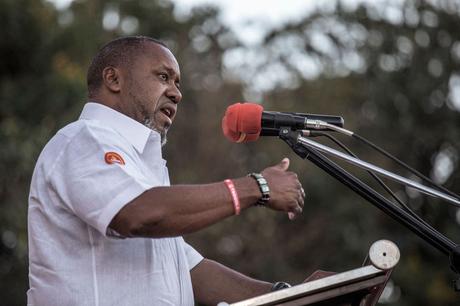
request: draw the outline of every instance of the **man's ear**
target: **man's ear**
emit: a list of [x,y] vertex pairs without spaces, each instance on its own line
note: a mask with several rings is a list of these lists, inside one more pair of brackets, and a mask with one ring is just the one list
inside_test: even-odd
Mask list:
[[104,86],[110,91],[115,93],[119,93],[121,89],[121,74],[119,69],[111,66],[107,66],[109,67],[105,67],[102,73],[102,77]]

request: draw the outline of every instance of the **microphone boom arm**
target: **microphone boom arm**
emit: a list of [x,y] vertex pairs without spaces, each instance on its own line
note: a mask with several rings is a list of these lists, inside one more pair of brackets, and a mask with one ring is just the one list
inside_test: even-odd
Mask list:
[[354,165],[364,169],[376,172],[388,178],[405,185],[416,189],[428,195],[441,198],[456,205],[460,207],[460,200],[434,189],[423,185],[419,183],[409,179],[403,177],[381,168],[372,164],[353,157],[331,148],[301,136],[299,136],[297,141],[305,146],[315,149],[321,152],[329,154],[344,160]]
[[[300,136],[301,131],[293,131],[288,127],[284,127],[279,129],[279,137],[291,147],[295,153],[303,159],[307,159],[339,181],[391,217],[409,229],[418,236],[435,248],[449,257],[450,265],[453,272],[457,274],[457,279],[453,281],[455,291],[460,292],[460,279],[458,276],[460,273],[460,245],[455,243],[431,226],[422,222],[398,206],[394,204],[366,184],[317,151],[318,150],[329,153],[341,158],[343,153],[304,138]],[[369,168],[369,164],[356,159],[353,163],[364,168],[373,171],[377,169],[384,170],[375,166]],[[422,187],[426,191],[426,187],[417,183],[416,187]],[[350,163],[349,156],[345,156]],[[425,193],[431,194],[431,190]]]

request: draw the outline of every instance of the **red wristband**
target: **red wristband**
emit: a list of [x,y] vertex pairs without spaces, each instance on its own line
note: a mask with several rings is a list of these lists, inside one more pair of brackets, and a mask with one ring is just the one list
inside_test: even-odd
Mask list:
[[238,194],[232,180],[228,179],[224,180],[224,182],[226,185],[231,195],[235,213],[235,215],[239,215],[241,210],[240,202],[239,199]]

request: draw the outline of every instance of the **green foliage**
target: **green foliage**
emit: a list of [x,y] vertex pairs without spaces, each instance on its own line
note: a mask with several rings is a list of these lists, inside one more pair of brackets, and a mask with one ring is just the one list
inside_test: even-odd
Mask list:
[[[384,12],[392,7],[379,8],[370,4],[351,9],[340,5],[331,10],[317,12],[298,22],[269,33],[262,45],[248,49],[242,47],[233,33],[218,20],[218,10],[209,7],[196,9],[186,18],[175,18],[173,4],[165,1],[74,1],[68,9],[59,11],[49,2],[30,0],[1,0],[0,5],[1,34],[0,49],[0,264],[0,288],[4,305],[24,305],[27,286],[27,197],[31,174],[38,154],[48,139],[60,128],[77,118],[86,99],[85,76],[88,64],[97,49],[112,38],[129,34],[149,35],[166,41],[176,55],[181,65],[184,97],[165,152],[173,183],[202,183],[240,176],[278,162],[284,156],[290,157],[293,171],[298,173],[308,194],[307,204],[302,217],[292,223],[284,215],[260,208],[254,208],[186,238],[204,255],[258,278],[299,282],[316,269],[343,271],[360,266],[372,241],[385,238],[395,241],[401,249],[402,258],[393,275],[394,286],[402,293],[391,305],[455,305],[460,298],[449,288],[452,276],[445,256],[321,171],[294,155],[286,145],[274,139],[262,139],[256,143],[241,145],[229,144],[220,134],[220,120],[227,105],[246,98],[257,80],[266,76],[274,80],[274,87],[261,93],[266,109],[343,115],[348,128],[374,141],[425,174],[434,176],[454,191],[460,192],[458,165],[459,108],[449,95],[460,64],[459,14],[452,2],[441,2],[435,5],[419,1],[408,1],[393,9],[393,15]],[[412,193],[408,197],[403,187],[392,185],[415,211],[454,241],[460,240],[455,210],[443,202]],[[361,157],[396,172],[398,168],[370,150],[347,139],[342,139]],[[222,56],[233,50],[243,50],[256,55],[257,61],[250,63],[224,65]],[[453,168],[446,177],[438,177],[440,157],[447,158]],[[319,69],[315,77],[303,62],[312,61]],[[374,185],[363,172],[354,170],[355,175]],[[227,77],[233,73],[245,81]],[[115,22],[108,17],[112,12],[116,15]]]

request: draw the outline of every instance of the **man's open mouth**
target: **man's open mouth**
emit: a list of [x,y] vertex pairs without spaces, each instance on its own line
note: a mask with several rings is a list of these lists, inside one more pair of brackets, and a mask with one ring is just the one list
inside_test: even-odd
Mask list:
[[159,110],[169,118],[170,118],[171,120],[174,115],[176,111],[175,111],[174,107],[170,106],[167,106],[163,107]]

